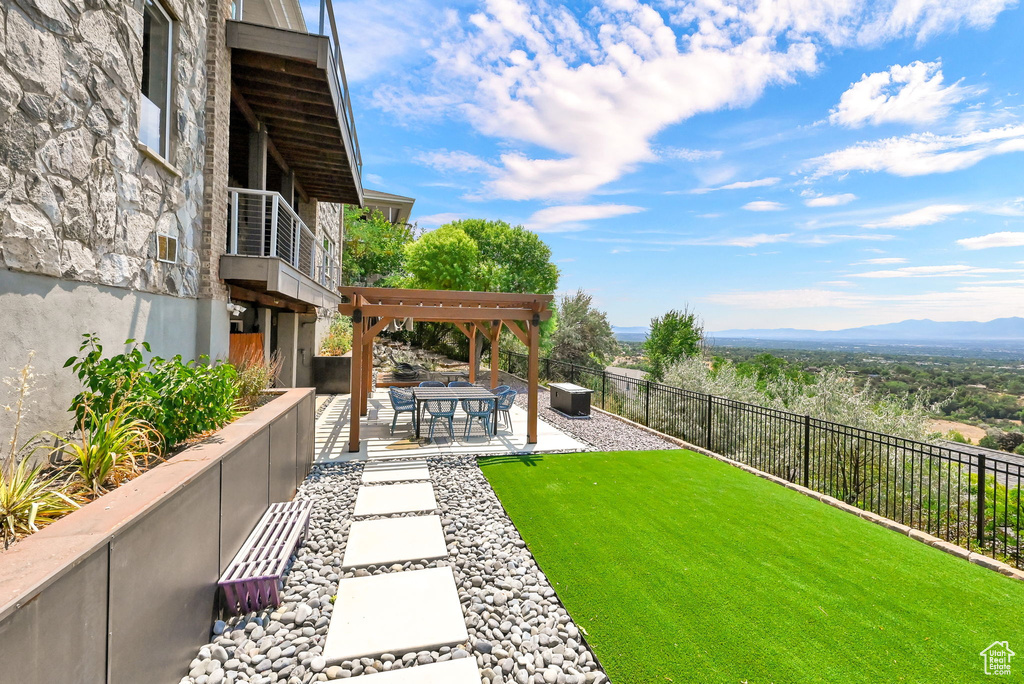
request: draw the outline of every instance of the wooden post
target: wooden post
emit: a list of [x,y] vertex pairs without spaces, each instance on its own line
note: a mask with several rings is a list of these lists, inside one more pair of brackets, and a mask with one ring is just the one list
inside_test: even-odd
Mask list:
[[370,335],[364,335],[363,348],[363,354],[364,382],[362,396],[361,413],[360,415],[364,416],[368,415],[368,397],[372,390],[372,385],[373,357],[372,353],[374,336]]
[[349,452],[358,452],[360,448],[360,419],[361,403],[360,398],[364,393],[362,388],[363,378],[362,359],[362,338],[363,320],[361,311],[357,308],[353,313],[353,338],[350,387],[350,427]]
[[490,339],[491,343],[491,390],[496,389],[500,381],[499,363],[500,359],[499,354],[499,343],[500,335],[503,324],[500,320],[492,322]]
[[534,316],[528,327],[529,342],[528,347],[529,354],[528,377],[528,407],[527,444],[536,444],[538,440],[538,395],[539,373],[539,331],[540,323],[538,314]]
[[468,326],[469,332],[469,363],[468,378],[469,382],[474,383],[476,382],[477,351],[476,348],[477,324],[473,323]]

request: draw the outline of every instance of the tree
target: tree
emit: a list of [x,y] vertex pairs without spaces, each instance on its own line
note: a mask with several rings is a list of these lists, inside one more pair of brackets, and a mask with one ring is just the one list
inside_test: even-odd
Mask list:
[[371,281],[387,286],[402,276],[405,256],[404,247],[416,238],[417,228],[413,225],[392,223],[381,212],[345,205],[345,237],[342,255],[343,259],[342,276],[345,284],[365,284]]
[[[507,222],[478,219],[466,219],[451,222],[421,236],[404,247],[406,277],[400,282],[405,287],[431,289],[550,294],[557,288],[559,271],[551,261],[551,249],[535,234],[520,226],[511,227]],[[541,324],[542,347],[546,344],[554,325],[551,320]],[[476,359],[480,359],[483,346],[483,336],[478,336]]]
[[460,229],[449,224],[424,234],[417,240],[404,246],[405,266],[408,276],[403,284],[409,287],[427,289],[485,291],[485,281],[482,276],[480,252],[476,242]]
[[662,380],[668,366],[682,359],[696,356],[700,351],[703,338],[703,325],[698,316],[687,307],[682,310],[671,310],[661,317],[652,319],[648,337],[644,344],[644,350],[649,362],[651,379],[657,381]]
[[605,313],[593,307],[592,297],[580,288],[575,294],[562,296],[557,305],[558,326],[551,338],[552,346],[550,356],[554,359],[578,365],[600,368],[612,360],[618,351],[619,347]]

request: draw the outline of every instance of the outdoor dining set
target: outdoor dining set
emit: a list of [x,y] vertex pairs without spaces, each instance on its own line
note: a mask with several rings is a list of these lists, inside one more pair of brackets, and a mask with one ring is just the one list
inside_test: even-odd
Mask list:
[[389,387],[389,396],[394,415],[391,425],[393,435],[401,413],[412,413],[412,426],[417,440],[421,435],[421,427],[426,413],[429,418],[429,439],[433,440],[436,426],[439,422],[446,430],[451,439],[455,440],[455,416],[460,405],[465,414],[464,437],[469,437],[474,420],[480,425],[489,440],[498,431],[499,417],[511,433],[512,427],[510,414],[517,392],[507,385],[499,386],[492,391],[466,381],[454,381],[447,384],[440,381],[430,380],[411,388]]

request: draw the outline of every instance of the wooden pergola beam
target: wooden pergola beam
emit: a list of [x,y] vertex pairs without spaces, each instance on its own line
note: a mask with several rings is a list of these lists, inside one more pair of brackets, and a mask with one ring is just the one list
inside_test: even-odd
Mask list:
[[[401,305],[365,305],[359,307],[364,316],[373,317],[412,318],[417,321],[430,322],[469,323],[486,322],[498,318],[506,320],[531,321],[535,315],[540,315],[541,320],[546,320],[551,314],[549,309],[546,316],[528,308],[505,308]],[[339,305],[339,313],[350,316],[357,307],[349,303]]]

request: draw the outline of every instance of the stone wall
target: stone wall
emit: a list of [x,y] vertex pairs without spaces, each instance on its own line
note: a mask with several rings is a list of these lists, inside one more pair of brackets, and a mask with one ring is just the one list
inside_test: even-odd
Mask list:
[[[141,0],[9,0],[0,4],[0,201],[0,265],[13,270],[182,297],[196,297],[199,286],[198,240],[202,226],[207,41],[205,0],[167,0],[164,5],[176,20],[170,159],[165,161],[138,146],[143,17]],[[156,232],[178,236],[178,264],[156,262]]]

